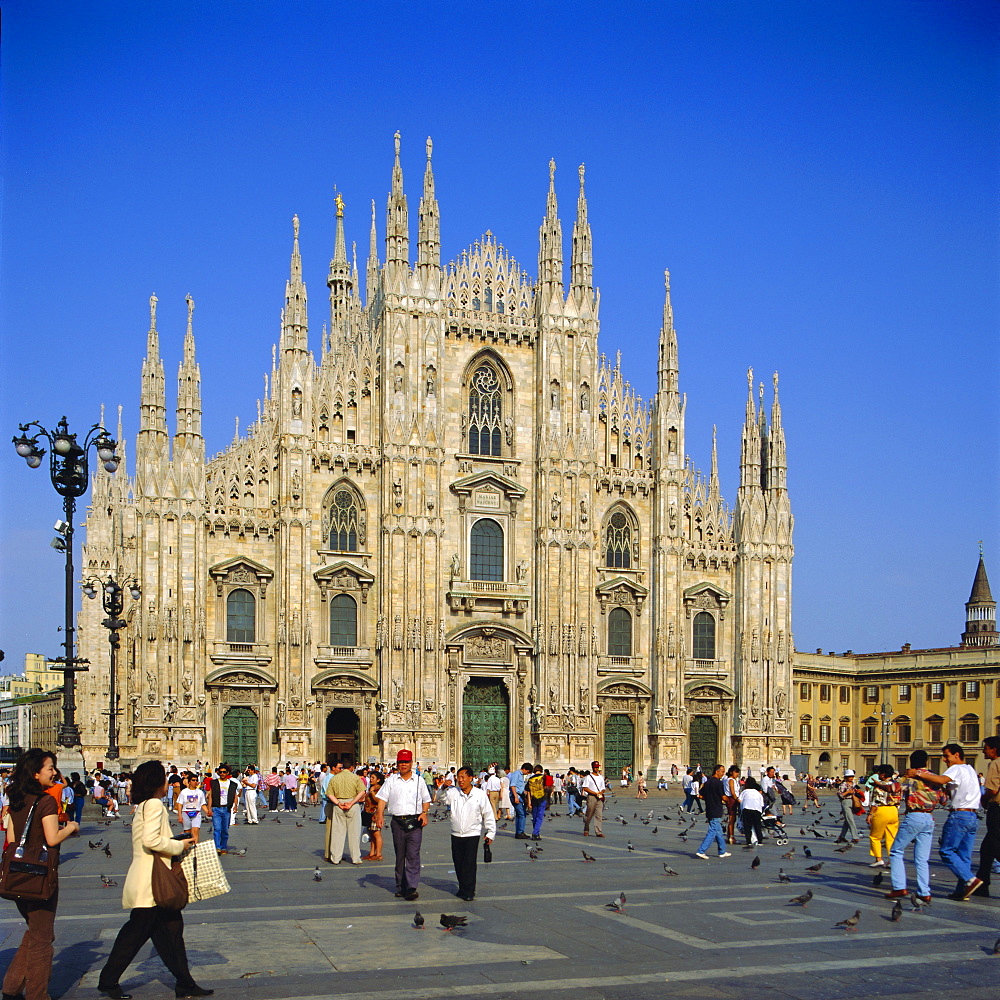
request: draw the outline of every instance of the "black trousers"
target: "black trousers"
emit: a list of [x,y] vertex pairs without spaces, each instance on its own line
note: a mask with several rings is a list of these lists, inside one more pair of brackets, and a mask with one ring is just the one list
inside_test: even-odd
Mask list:
[[478,848],[481,841],[479,836],[459,837],[451,835],[451,850],[457,878],[459,895],[471,896],[475,894],[477,877],[477,860]]
[[991,803],[986,810],[986,832],[980,847],[980,858],[979,867],[976,875],[985,885],[989,886],[991,882],[992,867],[995,860],[1000,859],[1000,804]]
[[155,906],[132,909],[128,920],[119,932],[107,961],[99,977],[98,989],[104,990],[118,986],[120,978],[145,943],[151,939],[156,952],[175,979],[178,989],[195,985],[189,969],[183,935],[183,920],[181,911],[165,909]]
[[747,846],[751,843],[752,834],[755,834],[759,843],[763,843],[765,838],[762,827],[762,814],[759,810],[742,809],[742,822]]

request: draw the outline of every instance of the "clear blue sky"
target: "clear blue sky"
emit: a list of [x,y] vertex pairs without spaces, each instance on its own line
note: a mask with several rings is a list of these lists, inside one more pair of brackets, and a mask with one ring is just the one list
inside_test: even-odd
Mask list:
[[[186,293],[192,293],[210,455],[253,418],[278,331],[293,214],[299,213],[316,348],[333,239],[333,185],[346,200],[348,236],[366,253],[370,199],[376,199],[381,237],[395,129],[402,131],[404,172],[414,220],[427,135],[433,136],[444,255],[449,260],[489,228],[534,275],[549,157],[556,158],[561,215],[568,240],[575,203],[577,164],[585,162],[602,316],[601,345],[647,399],[653,391],[664,267],[671,268],[690,456],[707,468],[713,423],[718,425],[723,494],[735,498],[746,367],[780,372],[796,533],[794,630],[798,649],[868,650],[957,643],[981,540],[1000,596],[998,516],[998,4],[990,2],[504,3],[64,3],[18,0],[2,4],[0,139],[3,179],[0,429],[13,435],[20,421],[54,424],[64,411],[81,431],[106,403],[111,427],[121,403],[131,456],[150,293],[157,293],[170,410],[183,337]],[[60,506],[43,468],[32,473],[6,444],[0,454],[0,645],[16,670],[29,650],[58,655],[62,563],[48,545]]]

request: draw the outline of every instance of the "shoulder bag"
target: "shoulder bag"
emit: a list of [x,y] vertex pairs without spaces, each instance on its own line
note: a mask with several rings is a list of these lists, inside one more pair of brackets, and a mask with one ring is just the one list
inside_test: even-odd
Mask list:
[[[151,881],[153,897],[156,905],[162,908],[172,910],[182,910],[187,904],[189,898],[188,885],[181,863],[171,856],[153,852],[153,863]],[[169,867],[161,862],[161,857],[169,861]]]
[[58,875],[58,851],[47,847],[43,831],[32,838],[32,844],[28,842],[35,810],[42,796],[38,796],[29,811],[19,843],[14,848],[13,843],[5,845],[0,871],[0,897],[14,901],[46,901],[56,892]]

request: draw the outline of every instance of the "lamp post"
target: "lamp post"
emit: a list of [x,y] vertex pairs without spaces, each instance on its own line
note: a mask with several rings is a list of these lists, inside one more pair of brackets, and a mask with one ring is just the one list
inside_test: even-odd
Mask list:
[[105,580],[91,579],[84,584],[83,591],[88,598],[93,600],[97,595],[97,587],[101,587],[103,609],[107,617],[100,623],[107,629],[110,649],[110,664],[108,740],[107,759],[116,761],[119,757],[117,718],[119,714],[118,699],[116,692],[117,654],[120,643],[119,631],[128,623],[121,617],[124,606],[125,586],[134,600],[138,600],[141,594],[138,584],[134,579],[127,580],[122,586],[109,574]]
[[65,553],[65,590],[64,655],[51,661],[64,673],[63,698],[63,720],[59,727],[58,744],[68,748],[80,746],[81,740],[75,717],[75,671],[87,669],[87,661],[76,656],[74,614],[73,541],[76,500],[86,492],[89,482],[89,450],[93,446],[105,469],[111,474],[117,470],[120,460],[115,451],[117,443],[100,423],[91,426],[81,444],[76,435],[70,432],[64,415],[52,432],[36,421],[20,425],[21,436],[12,439],[17,452],[31,468],[39,468],[46,451],[39,444],[39,438],[45,438],[50,444],[50,478],[53,486],[63,499],[64,519],[54,525],[58,534],[51,544],[53,548]]
[[881,707],[881,722],[882,726],[881,739],[881,758],[880,763],[886,763],[888,758],[890,728],[892,715],[892,707],[888,701],[884,701]]

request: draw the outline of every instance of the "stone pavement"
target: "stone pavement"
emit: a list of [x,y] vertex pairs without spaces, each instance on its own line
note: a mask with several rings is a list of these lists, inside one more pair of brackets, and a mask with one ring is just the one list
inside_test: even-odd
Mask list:
[[[221,998],[340,1000],[455,998],[609,1000],[657,997],[826,1000],[869,997],[942,997],[961,990],[962,1000],[994,1000],[1000,993],[1000,957],[991,954],[1000,930],[1000,898],[948,902],[954,881],[945,868],[932,862],[935,902],[923,913],[904,912],[898,924],[889,921],[888,878],[875,890],[865,840],[845,855],[833,854],[835,802],[824,797],[824,839],[800,835],[801,810],[792,819],[790,844],[744,851],[737,844],[730,859],[693,857],[705,827],[700,818],[684,843],[677,813],[678,793],[654,793],[642,804],[629,793],[606,805],[605,839],[582,838],[582,825],[557,804],[545,825],[539,860],[528,859],[525,842],[512,840],[513,823],[499,835],[491,866],[480,865],[478,898],[471,904],[455,899],[447,821],[433,822],[425,833],[420,898],[416,904],[395,900],[390,843],[382,863],[332,868],[320,859],[321,826],[310,819],[264,815],[258,827],[233,827],[230,844],[248,848],[246,856],[223,858],[233,893],[185,909],[186,941],[195,978]],[[126,913],[120,909],[120,889],[130,857],[130,832],[119,821],[107,829],[86,817],[82,837],[65,845],[52,996],[95,999],[97,974]],[[172,980],[148,945],[121,982],[139,998],[172,997]],[[1,913],[4,968],[24,928],[10,903]],[[441,912],[468,915],[468,927],[444,934],[437,926]],[[862,916],[855,933],[834,926],[859,908]],[[786,902],[808,887],[815,895],[805,910]],[[604,905],[625,891],[626,914],[615,914]],[[112,844],[112,859],[86,845],[99,837]],[[424,931],[414,930],[411,918],[418,907],[428,922]],[[116,877],[119,888],[103,889],[99,874]],[[655,817],[648,826],[632,816],[651,810]],[[794,879],[790,885],[777,882],[779,866]],[[804,869],[820,860],[825,866],[814,876]],[[680,874],[664,876],[664,861]],[[318,863],[324,881],[311,880]],[[598,859],[585,864],[582,848]],[[794,845],[793,860],[779,857]]]

